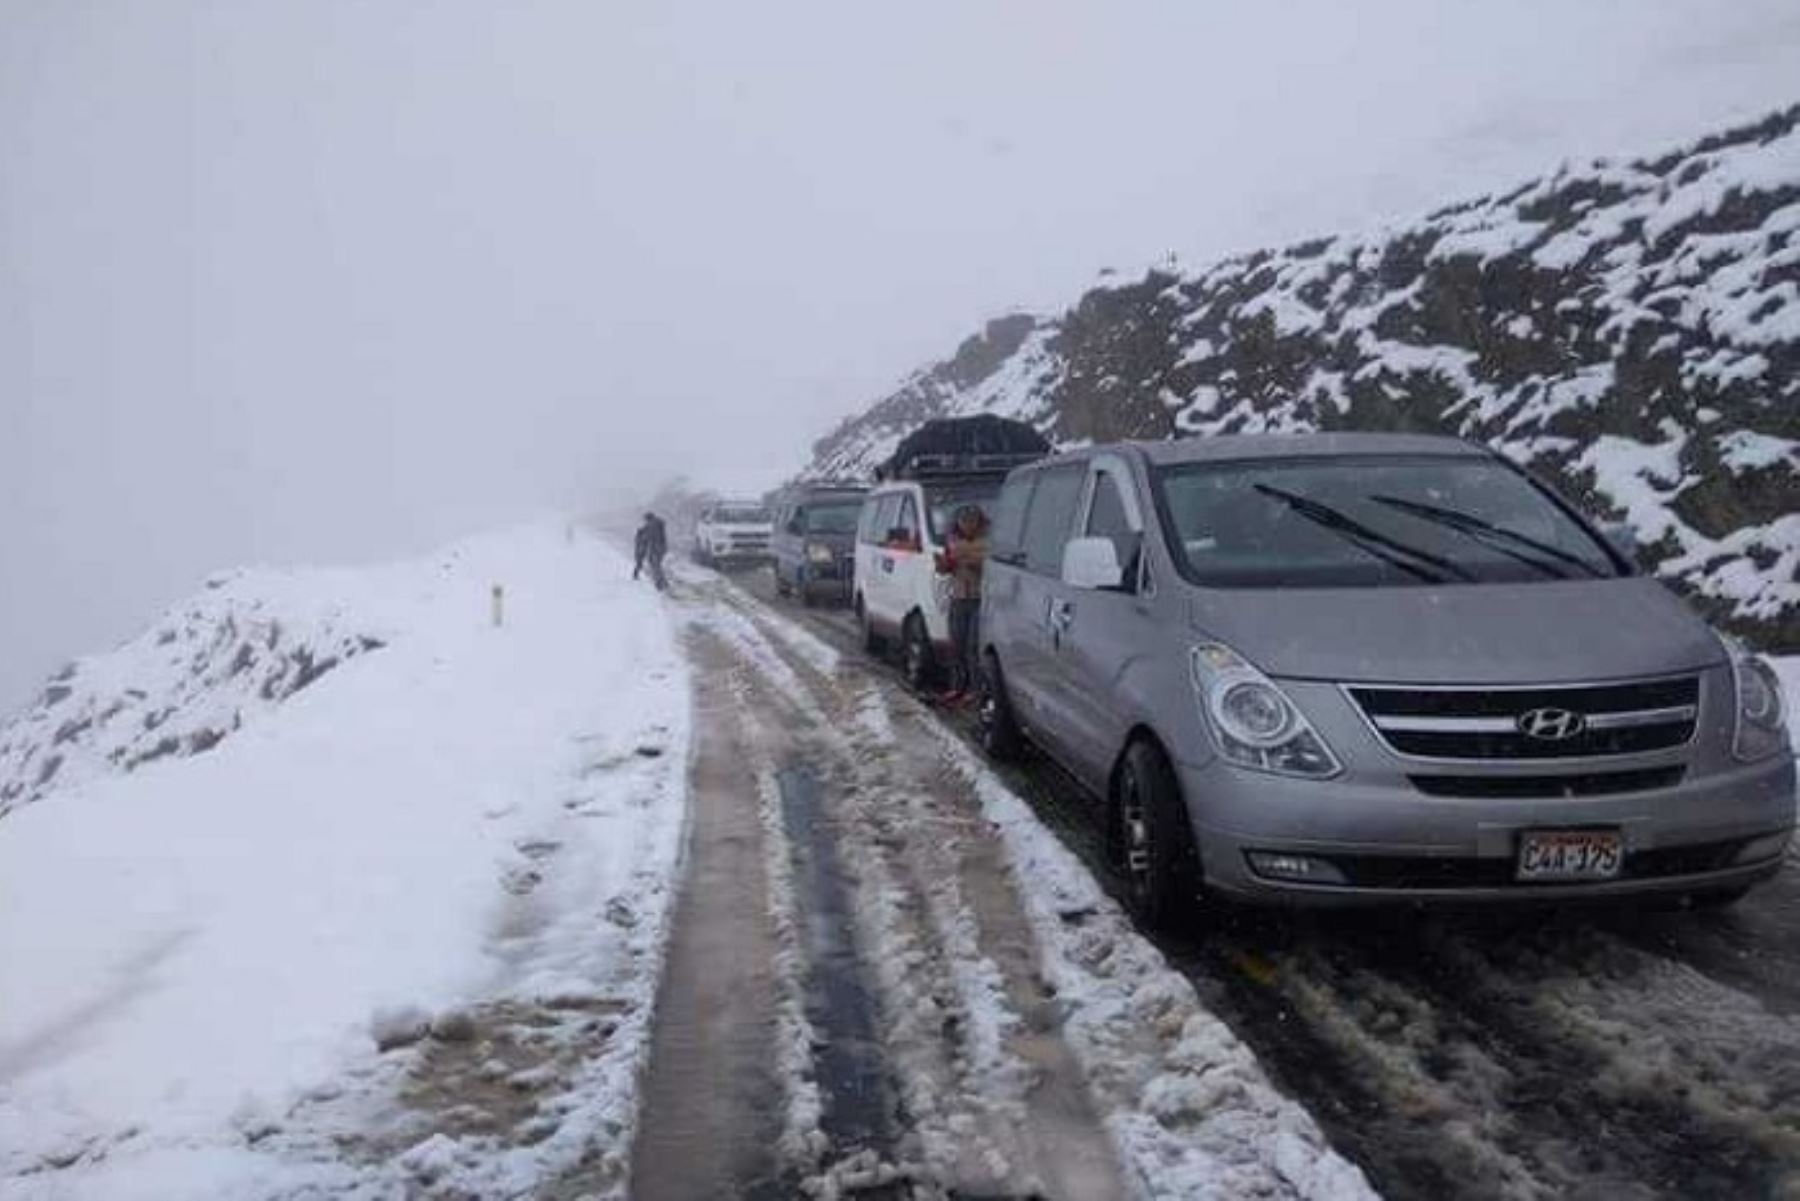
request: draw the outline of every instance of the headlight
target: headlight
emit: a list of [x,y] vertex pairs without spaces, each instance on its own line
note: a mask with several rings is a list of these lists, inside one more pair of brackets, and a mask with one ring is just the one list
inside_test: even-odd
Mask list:
[[1755,761],[1783,751],[1788,745],[1783,694],[1780,680],[1766,661],[1755,655],[1735,639],[1722,636],[1730,653],[1734,679],[1736,708],[1733,753],[1740,760]]
[[808,544],[806,548],[806,556],[809,561],[814,563],[827,564],[833,561],[833,551],[828,545],[820,544]]
[[1342,770],[1338,760],[1307,719],[1279,687],[1230,648],[1218,643],[1203,643],[1191,651],[1192,677],[1210,730],[1225,759],[1239,766],[1286,775],[1323,779],[1337,775]]

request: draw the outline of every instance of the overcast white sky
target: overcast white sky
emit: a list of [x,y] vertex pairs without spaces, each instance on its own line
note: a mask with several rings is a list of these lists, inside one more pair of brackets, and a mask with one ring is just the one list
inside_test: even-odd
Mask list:
[[11,707],[58,661],[129,636],[216,566],[391,556],[536,511],[635,495],[671,471],[738,481],[798,466],[812,437],[1003,310],[1065,304],[1108,265],[1131,273],[1172,250],[1185,261],[1409,215],[1591,153],[1640,153],[1800,99],[1800,5],[1793,0],[1234,0],[843,3],[433,3],[0,0],[0,709]]

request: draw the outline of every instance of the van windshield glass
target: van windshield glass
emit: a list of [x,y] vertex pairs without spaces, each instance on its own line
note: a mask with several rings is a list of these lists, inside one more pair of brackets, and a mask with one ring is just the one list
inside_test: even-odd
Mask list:
[[857,526],[861,509],[861,498],[853,500],[809,503],[806,507],[804,521],[806,532],[814,534],[848,534],[854,532]]
[[953,527],[957,511],[965,505],[975,505],[991,520],[1003,480],[995,479],[990,481],[932,486],[927,487],[930,529],[933,540],[941,544],[947,539]]
[[764,524],[771,520],[768,510],[755,507],[730,507],[717,510],[714,521],[724,524]]
[[1611,553],[1528,479],[1502,464],[1474,458],[1423,457],[1361,458],[1187,464],[1159,469],[1155,478],[1174,556],[1184,575],[1197,584],[1219,587],[1370,587],[1605,578],[1621,574]]

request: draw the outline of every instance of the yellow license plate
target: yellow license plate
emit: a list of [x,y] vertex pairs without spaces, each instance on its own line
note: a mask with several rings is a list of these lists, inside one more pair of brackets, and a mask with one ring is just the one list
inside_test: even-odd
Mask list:
[[1524,833],[1521,838],[1517,864],[1517,878],[1522,881],[1553,882],[1604,880],[1616,878],[1622,868],[1623,840],[1618,831],[1539,831]]

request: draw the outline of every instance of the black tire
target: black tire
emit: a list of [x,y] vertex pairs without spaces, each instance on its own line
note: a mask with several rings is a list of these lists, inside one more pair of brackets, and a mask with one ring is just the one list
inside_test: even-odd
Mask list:
[[778,565],[773,565],[772,570],[776,594],[780,597],[788,597],[792,595],[792,587],[784,578]]
[[1117,773],[1111,837],[1115,858],[1125,878],[1127,903],[1138,920],[1150,929],[1168,930],[1193,913],[1200,895],[1201,873],[1190,822],[1177,779],[1163,752],[1152,741],[1138,740],[1128,748]]
[[997,656],[991,651],[983,656],[978,714],[979,740],[988,757],[1000,762],[1012,762],[1022,758],[1024,750],[1024,737],[1016,721]]
[[886,647],[885,639],[880,636],[876,630],[872,619],[867,612],[863,597],[859,592],[855,599],[854,606],[861,632],[863,650],[873,657],[879,658],[884,655]]
[[936,678],[936,665],[923,621],[916,612],[907,617],[902,627],[901,652],[901,672],[907,686],[917,692],[924,693],[930,689]]
[[816,590],[810,583],[802,583],[799,587],[799,596],[802,607],[810,609],[817,607],[819,602]]

